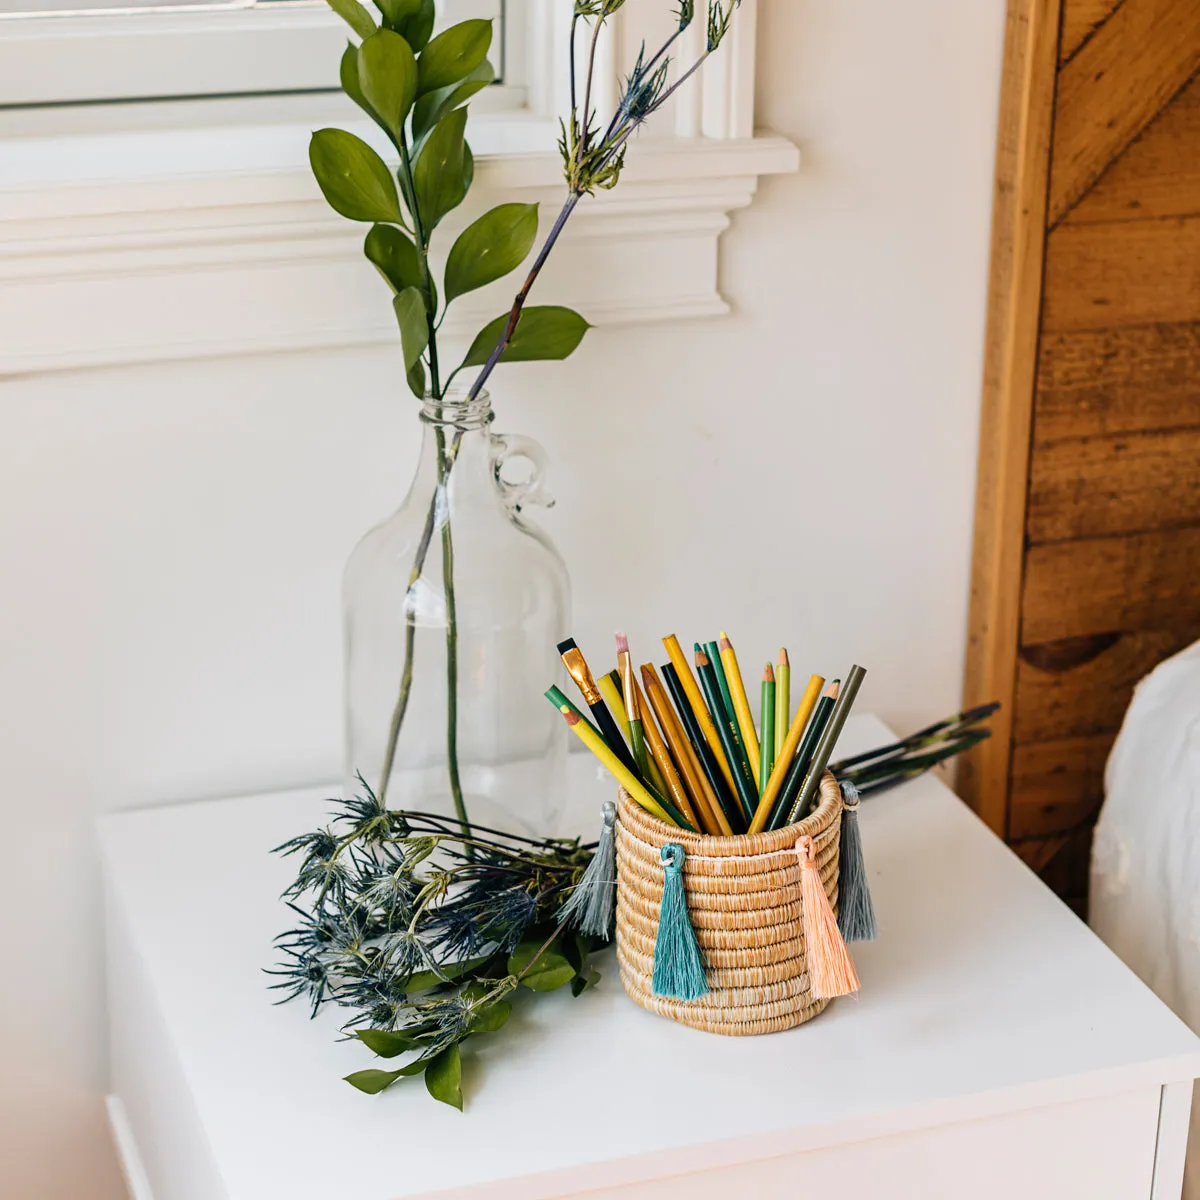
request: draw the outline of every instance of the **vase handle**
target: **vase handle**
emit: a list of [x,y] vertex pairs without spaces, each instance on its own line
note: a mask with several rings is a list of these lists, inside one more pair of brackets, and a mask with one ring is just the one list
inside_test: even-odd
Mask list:
[[[534,439],[522,435],[493,434],[491,459],[494,481],[506,505],[511,511],[519,513],[525,505],[533,504],[548,508],[555,506],[555,499],[546,486],[547,456],[543,447]],[[504,467],[515,459],[526,459],[531,466],[528,477],[518,482],[510,482],[503,477]]]

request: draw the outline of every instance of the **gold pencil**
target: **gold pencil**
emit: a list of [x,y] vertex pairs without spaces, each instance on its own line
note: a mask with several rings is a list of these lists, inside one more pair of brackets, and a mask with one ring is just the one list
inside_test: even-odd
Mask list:
[[721,744],[712,716],[709,712],[689,664],[676,636],[672,634],[662,639],[671,662],[679,677],[680,684],[691,707],[705,739],[728,786],[730,795],[736,797],[737,789],[734,776]]
[[820,696],[825,679],[814,674],[810,680],[793,719],[783,746],[783,751],[777,759],[750,825],[748,832],[757,833],[763,830],[772,813],[774,805],[801,740],[804,730]]
[[721,631],[719,635],[719,649],[734,706],[736,719],[750,766],[751,778],[758,780],[760,773],[760,748],[752,712],[745,689],[736,654],[726,631]]
[[664,793],[669,796],[684,816],[700,831],[704,827],[691,803],[687,789],[672,760],[671,753],[659,729],[653,712],[635,675],[633,685],[639,711],[642,715],[643,729],[651,766],[655,767],[664,784]]

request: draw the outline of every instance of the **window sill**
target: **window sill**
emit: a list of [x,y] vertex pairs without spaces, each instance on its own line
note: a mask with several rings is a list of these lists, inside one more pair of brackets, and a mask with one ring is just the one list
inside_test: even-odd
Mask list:
[[[0,207],[0,317],[7,335],[0,346],[0,375],[172,359],[392,342],[397,334],[378,279],[359,251],[363,230],[328,210],[307,167],[308,126],[293,125],[10,139],[5,145]],[[762,133],[752,138],[644,138],[635,145],[619,188],[582,204],[538,286],[538,301],[571,304],[595,324],[716,315],[729,310],[718,289],[717,244],[731,212],[750,203],[761,175],[795,171],[799,151],[782,137]],[[553,127],[544,119],[499,114],[472,122],[478,169],[469,204],[447,219],[443,247],[478,212],[507,199],[539,201],[545,230],[564,195]],[[446,329],[466,336],[506,307],[512,281],[503,281],[454,305]]]

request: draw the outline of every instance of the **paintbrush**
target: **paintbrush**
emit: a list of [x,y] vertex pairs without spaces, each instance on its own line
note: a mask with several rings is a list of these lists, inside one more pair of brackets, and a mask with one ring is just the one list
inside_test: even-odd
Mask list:
[[618,759],[626,768],[640,778],[640,773],[583,655],[573,638],[558,644],[557,649],[568,672],[579,689],[595,720],[601,736]]

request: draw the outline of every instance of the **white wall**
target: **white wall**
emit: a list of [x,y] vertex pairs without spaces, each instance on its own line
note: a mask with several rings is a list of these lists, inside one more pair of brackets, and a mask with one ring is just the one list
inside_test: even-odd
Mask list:
[[[501,426],[540,437],[554,458],[559,506],[547,519],[574,573],[577,637],[602,648],[620,625],[643,647],[671,628],[690,638],[726,625],[751,664],[787,640],[797,671],[838,672],[854,658],[870,668],[861,703],[902,728],[945,714],[958,704],[965,627],[993,148],[1003,24],[1002,1],[762,0],[758,120],[802,145],[801,174],[769,180],[723,242],[723,286],[736,315],[711,321],[594,332],[569,364],[510,369],[494,386]],[[7,919],[0,928],[0,1194],[29,1198],[118,1196],[97,1099],[103,1088],[102,928],[90,819],[106,809],[332,778],[339,768],[339,570],[356,537],[400,499],[415,453],[416,423],[392,351],[363,350],[51,375],[0,384],[0,665]],[[620,479],[636,480],[642,514],[627,505]]]

